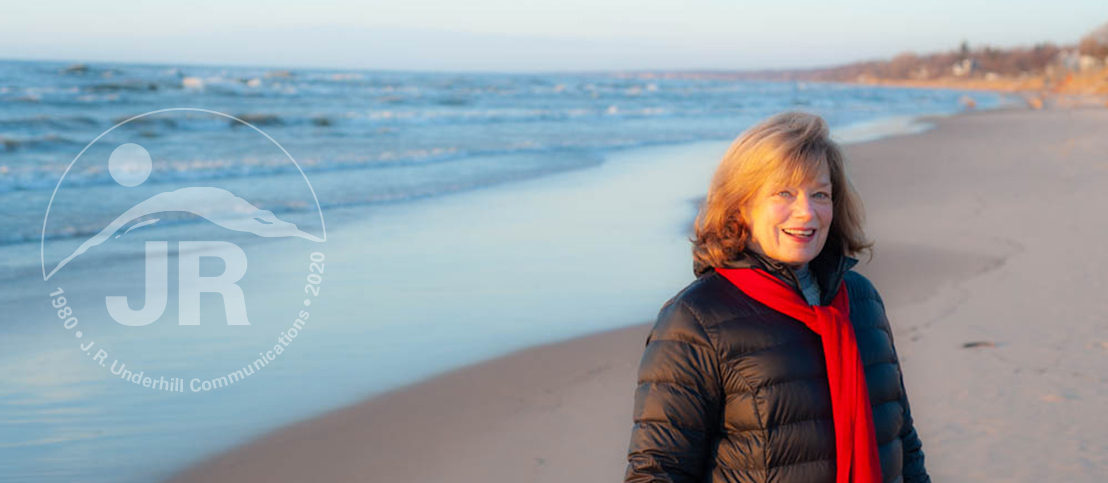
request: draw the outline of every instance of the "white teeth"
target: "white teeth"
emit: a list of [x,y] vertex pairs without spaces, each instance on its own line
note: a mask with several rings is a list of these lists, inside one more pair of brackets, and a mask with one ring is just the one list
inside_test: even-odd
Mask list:
[[784,229],[783,231],[791,235],[798,236],[803,236],[805,237],[813,235],[815,231],[814,229],[805,230],[801,230],[797,231]]

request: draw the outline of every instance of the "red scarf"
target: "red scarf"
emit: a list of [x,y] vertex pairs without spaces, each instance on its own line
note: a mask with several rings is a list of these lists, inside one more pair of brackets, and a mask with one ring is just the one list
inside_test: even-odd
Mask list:
[[838,293],[830,306],[810,306],[790,286],[761,269],[738,269],[716,268],[718,272],[749,296],[776,311],[803,322],[808,328],[821,336],[830,388],[836,444],[837,483],[882,483],[881,472],[868,389],[854,331],[849,319],[849,303],[845,282],[841,284]]

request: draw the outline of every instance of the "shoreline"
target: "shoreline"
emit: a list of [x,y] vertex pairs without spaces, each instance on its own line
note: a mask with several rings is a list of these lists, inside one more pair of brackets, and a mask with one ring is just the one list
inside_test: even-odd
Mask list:
[[[1056,234],[1077,231],[1108,199],[1094,187],[1108,179],[1098,160],[1108,143],[1098,135],[1108,123],[1104,110],[1037,111],[1002,109],[925,120],[936,124],[930,131],[846,146],[852,180],[866,202],[870,237],[877,241],[872,263],[863,258],[858,270],[873,280],[885,299],[932,478],[939,479],[1010,479],[1019,481],[1063,477],[1070,481],[1091,481],[1108,468],[1103,442],[1104,422],[1088,428],[1108,390],[1108,381],[1095,370],[1108,352],[1108,331],[1094,322],[1099,307],[1095,290],[1108,262],[1089,235],[1064,240],[1066,250],[1058,252]],[[636,369],[650,321],[520,350],[416,382],[338,410],[270,432],[237,449],[203,461],[174,476],[170,481],[301,481],[308,478],[327,480],[492,481],[610,481],[622,477]],[[1039,231],[1023,231],[1026,216],[1042,224]],[[1045,325],[1060,304],[1067,318]],[[962,347],[973,341],[988,341],[986,346]],[[1054,205],[1073,208],[1057,213]],[[1047,203],[1033,203],[1031,193]]]
[[[625,421],[630,420],[634,378],[624,377],[634,373],[650,323],[643,323],[525,348],[497,358],[461,367],[402,387],[312,419],[291,424],[231,452],[186,469],[166,481],[366,481],[446,481],[452,473],[436,472],[447,468],[464,472],[493,471],[493,480],[516,481],[520,471],[541,472],[551,467],[579,464],[567,458],[525,454],[543,446],[554,454],[561,439],[545,440],[553,424],[559,434],[570,437],[606,427],[601,438],[617,448],[624,442]],[[569,409],[593,403],[625,412],[599,422],[593,415],[575,415]],[[381,469],[381,478],[369,478],[370,473],[351,472],[337,462],[356,462],[362,469]],[[499,469],[475,461],[493,454],[509,462]],[[625,382],[623,390],[613,394],[607,384],[614,375]],[[448,404],[425,403],[421,401],[439,399],[449,393]],[[296,459],[269,459],[269,455],[297,455]],[[490,438],[488,433],[513,435],[507,438]],[[436,457],[433,466],[426,463],[429,455]],[[477,481],[455,475],[458,481]],[[614,450],[608,457],[625,456]],[[597,481],[619,479],[618,474]],[[356,428],[350,427],[350,421],[359,421]],[[310,444],[319,441],[330,441],[326,444]],[[257,458],[267,459],[262,466]]]
[[862,86],[908,88],[913,89],[945,89],[963,91],[991,92],[1003,95],[1017,97],[1031,109],[1056,108],[1108,107],[1108,93],[1087,88],[1088,78],[1074,86],[1070,86],[1068,80],[1052,86],[1042,78],[1020,79],[1003,78],[997,80],[944,78],[927,80],[883,79],[868,79],[851,82],[847,84]]

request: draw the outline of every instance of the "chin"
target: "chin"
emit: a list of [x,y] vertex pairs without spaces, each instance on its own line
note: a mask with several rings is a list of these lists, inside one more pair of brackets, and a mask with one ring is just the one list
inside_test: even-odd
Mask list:
[[816,255],[809,256],[805,254],[798,254],[798,255],[785,258],[782,262],[789,264],[799,265],[807,263],[814,259]]

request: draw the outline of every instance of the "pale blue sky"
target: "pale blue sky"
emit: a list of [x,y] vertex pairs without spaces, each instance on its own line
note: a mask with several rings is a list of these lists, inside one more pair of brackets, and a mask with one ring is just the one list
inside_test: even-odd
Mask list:
[[661,1],[653,0],[526,0],[284,1],[181,0],[170,2],[126,0],[114,2],[64,1],[25,1],[5,5],[0,21],[0,58],[215,64],[453,71],[527,71],[668,69],[750,69],[822,66],[890,56],[906,50],[925,52],[954,48],[964,38],[974,45],[1017,46],[1043,41],[1074,43],[1083,34],[1108,21],[1108,0],[1077,0],[1068,2],[955,0],[897,1],[884,0],[743,2],[716,0]]

